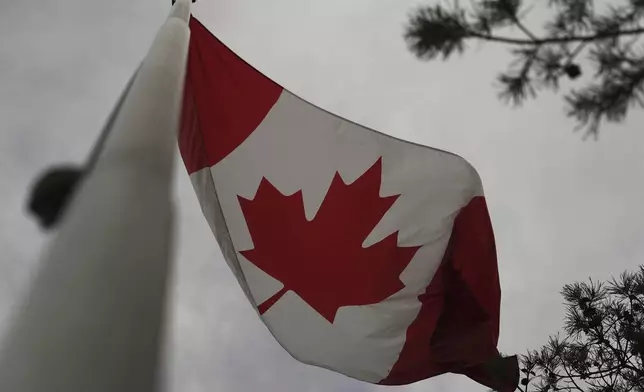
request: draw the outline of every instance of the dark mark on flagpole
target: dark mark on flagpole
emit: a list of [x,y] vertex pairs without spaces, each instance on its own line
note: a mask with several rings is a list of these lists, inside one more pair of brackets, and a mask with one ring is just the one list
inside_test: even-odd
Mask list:
[[[41,228],[50,229],[55,227],[62,217],[66,208],[74,193],[85,176],[94,166],[112,128],[113,122],[130,87],[138,70],[138,68],[128,83],[106,123],[95,144],[87,162],[83,165],[57,165],[48,169],[37,179],[32,187],[26,209],[39,221]],[[177,0],[172,0],[173,7]],[[197,0],[192,0],[193,4]]]
[[95,165],[113,126],[114,121],[133,82],[139,68],[137,68],[126,85],[120,97],[108,118],[104,127],[96,141],[86,163],[82,165],[75,165],[71,164],[54,166],[46,170],[35,182],[31,189],[27,206],[28,211],[36,218],[43,229],[53,229],[62,217],[66,208],[84,177]]

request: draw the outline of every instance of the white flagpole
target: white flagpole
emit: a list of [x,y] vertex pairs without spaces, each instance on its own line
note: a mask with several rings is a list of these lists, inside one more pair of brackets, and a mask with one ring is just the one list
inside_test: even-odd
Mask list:
[[3,343],[0,353],[0,392],[152,392],[158,389],[161,347],[165,314],[168,276],[170,271],[173,234],[172,176],[189,40],[190,0],[178,0],[174,6],[170,16],[161,28],[141,66],[114,120],[113,127],[97,162],[76,192],[42,263]]

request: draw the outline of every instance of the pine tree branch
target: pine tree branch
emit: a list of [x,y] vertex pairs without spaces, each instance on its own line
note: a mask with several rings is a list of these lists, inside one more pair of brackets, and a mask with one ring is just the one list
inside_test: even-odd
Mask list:
[[512,20],[515,25],[530,39],[534,42],[538,41],[540,39],[534,35],[517,17],[512,17]]
[[[622,122],[627,116],[631,107],[637,104],[644,109],[644,82],[637,72],[642,66],[643,54],[631,48],[644,34],[644,0],[630,0],[630,5],[611,7],[605,12],[596,13],[593,0],[550,0],[547,6],[555,8],[556,13],[553,20],[545,24],[543,34],[536,34],[524,23],[520,0],[476,0],[472,11],[462,8],[456,0],[453,7],[434,5],[421,8],[411,17],[405,36],[410,50],[421,60],[433,60],[440,57],[445,61],[454,54],[463,54],[468,40],[504,44],[512,47],[510,52],[516,57],[509,70],[496,77],[501,90],[498,95],[500,99],[517,106],[543,89],[558,91],[563,76],[574,81],[584,73],[578,59],[585,51],[595,67],[595,81],[586,83],[586,88],[572,90],[563,95],[568,117],[576,118],[578,125],[575,130],[585,129],[584,139],[589,136],[598,136],[600,126],[605,122]],[[516,37],[505,35],[497,29],[514,26],[521,33]]]
[[[540,351],[531,351],[523,360],[525,366],[524,373],[536,375],[531,385],[538,391],[594,392],[644,392],[644,369],[639,361],[644,350],[644,307],[640,306],[638,300],[644,296],[644,265],[636,277],[626,276],[623,286],[617,286],[605,292],[598,288],[582,284],[566,285],[562,293],[569,308],[566,324],[568,336],[563,340],[551,337],[550,343],[544,345]],[[538,374],[530,372],[534,367]],[[577,312],[572,314],[570,308]]]
[[636,28],[607,32],[599,33],[592,35],[575,35],[564,37],[556,37],[536,39],[525,39],[506,37],[480,33],[475,31],[468,30],[466,37],[475,38],[491,42],[495,42],[516,45],[528,45],[535,46],[562,43],[569,43],[578,42],[583,43],[622,36],[627,36],[644,34],[644,28]]
[[612,372],[610,373],[608,373],[608,375],[611,379],[611,382],[609,382],[606,380],[606,376],[605,372],[601,372],[599,376],[605,384],[606,386],[610,385],[614,383],[613,381]]
[[[633,296],[633,297],[640,305],[644,307],[644,301],[643,301],[636,296]],[[632,302],[632,298],[629,297],[629,300],[630,298]]]
[[567,66],[572,64],[574,59],[576,58],[587,45],[590,41],[581,41],[575,48],[572,52],[568,52],[567,54],[568,58],[566,64]]
[[580,392],[584,392],[583,391],[576,382],[574,378],[569,371],[565,363],[565,361],[562,361],[562,365],[571,382],[573,383],[577,390],[579,390]]

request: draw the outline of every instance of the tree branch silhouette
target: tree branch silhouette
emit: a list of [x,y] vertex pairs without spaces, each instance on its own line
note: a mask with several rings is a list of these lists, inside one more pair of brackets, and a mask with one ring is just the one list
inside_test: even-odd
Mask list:
[[[466,9],[456,3],[452,6],[434,5],[419,8],[410,16],[405,35],[409,48],[419,59],[432,60],[441,57],[446,60],[456,53],[462,54],[466,48],[466,42],[475,40],[508,45],[514,58],[508,70],[499,74],[496,81],[500,99],[517,107],[544,89],[558,91],[562,77],[575,81],[584,73],[576,58],[585,53],[587,61],[594,70],[594,78],[580,88],[573,89],[563,96],[567,115],[578,121],[577,129],[586,129],[585,136],[597,136],[602,122],[621,122],[626,118],[630,108],[634,106],[644,107],[644,45],[637,45],[644,34],[644,0],[629,0],[629,4],[618,7],[612,6],[601,14],[596,11],[593,0],[551,0],[546,4],[554,10],[554,16],[542,26],[543,34],[537,35],[523,23],[522,0],[472,0],[472,6]],[[498,30],[509,27],[517,28],[526,37],[515,37],[498,34]]]
[[644,33],[644,28],[639,28],[635,29],[630,29],[611,32],[599,33],[594,35],[580,36],[560,37],[546,38],[540,39],[536,38],[532,39],[524,39],[499,36],[478,33],[474,31],[468,31],[465,37],[476,38],[487,41],[516,45],[526,45],[535,46],[550,44],[584,42],[591,42],[609,38],[625,36],[640,35]]
[[570,391],[585,392],[644,392],[644,297],[644,266],[640,266],[639,271],[623,273],[619,278],[603,283],[593,281],[581,282],[565,285],[561,293],[565,300],[566,314],[564,326],[565,338],[561,339],[558,335],[551,336],[548,343],[538,350],[531,350],[521,358],[523,376],[519,390],[523,392],[533,391],[538,392]]

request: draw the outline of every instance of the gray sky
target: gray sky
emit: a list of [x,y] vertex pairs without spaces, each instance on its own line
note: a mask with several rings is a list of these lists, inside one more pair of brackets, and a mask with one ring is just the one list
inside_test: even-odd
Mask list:
[[[408,11],[422,1],[396,0],[329,0],[322,2],[296,0],[201,0],[197,6],[217,21],[214,33],[253,65],[291,91],[324,108],[383,132],[457,153],[472,162],[482,176],[496,233],[503,292],[501,350],[510,353],[536,347],[559,329],[564,311],[558,291],[563,284],[591,276],[603,280],[638,265],[644,253],[644,215],[638,202],[644,199],[642,145],[644,112],[634,112],[623,125],[603,127],[600,142],[581,142],[581,135],[570,132],[575,125],[564,117],[560,97],[547,93],[521,110],[512,110],[499,103],[491,86],[495,74],[505,67],[508,59],[504,47],[474,45],[465,57],[445,63],[422,63],[408,53],[401,36]],[[55,162],[79,162],[84,159],[115,101],[169,11],[169,1],[98,1],[7,1],[0,16],[0,204],[0,331],[4,328],[13,304],[34,270],[46,238],[24,214],[24,204],[29,184],[44,167]],[[223,260],[201,212],[185,171],[178,165],[177,197],[180,216],[168,377],[168,390],[186,392],[263,390],[268,392],[369,391],[382,389],[295,362],[271,337],[246,300]],[[461,377],[443,376],[393,391],[473,391],[486,390]]]

